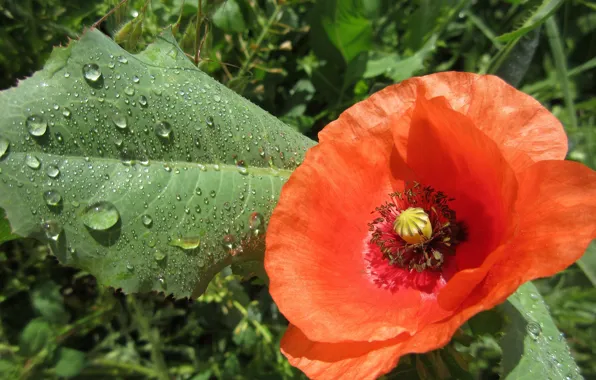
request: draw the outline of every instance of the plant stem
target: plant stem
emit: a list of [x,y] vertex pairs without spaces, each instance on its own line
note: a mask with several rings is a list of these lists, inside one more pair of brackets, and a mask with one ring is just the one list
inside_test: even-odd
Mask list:
[[161,351],[161,342],[158,330],[152,328],[143,308],[138,304],[134,295],[130,295],[129,298],[129,302],[136,320],[138,323],[140,332],[147,337],[151,348],[151,357],[155,370],[154,376],[161,380],[170,380],[170,378],[165,360]]
[[272,14],[267,21],[256,42],[255,47],[250,53],[237,74],[235,78],[240,78],[244,76],[248,70],[251,63],[257,53],[260,49],[262,43],[276,19],[281,9],[281,5],[276,5],[274,10]]

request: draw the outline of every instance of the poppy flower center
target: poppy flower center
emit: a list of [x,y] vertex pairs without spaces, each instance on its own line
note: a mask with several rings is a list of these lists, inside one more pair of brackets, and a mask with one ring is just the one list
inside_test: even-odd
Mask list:
[[410,271],[414,270],[420,272],[427,270],[437,271],[441,269],[447,257],[455,254],[455,246],[463,240],[464,233],[461,224],[457,222],[455,212],[447,205],[451,200],[442,192],[415,183],[407,186],[403,192],[396,192],[389,195],[390,200],[375,210],[381,215],[368,224],[371,232],[370,243],[378,246],[383,256],[390,264]]

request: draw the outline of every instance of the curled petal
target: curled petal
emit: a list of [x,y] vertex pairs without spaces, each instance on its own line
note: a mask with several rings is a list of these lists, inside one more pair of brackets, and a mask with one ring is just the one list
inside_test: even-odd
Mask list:
[[516,173],[526,168],[534,162],[545,160],[559,160],[565,157],[567,150],[567,139],[562,126],[557,118],[530,96],[519,91],[496,76],[456,72],[444,72],[410,79],[384,89],[376,93],[366,100],[351,107],[319,133],[319,141],[339,140],[350,141],[366,135],[372,130],[392,127],[384,122],[389,116],[399,117],[415,104],[420,88],[429,99],[436,97],[444,97],[452,109],[468,117],[476,128],[480,129],[490,138],[496,142],[503,155]]

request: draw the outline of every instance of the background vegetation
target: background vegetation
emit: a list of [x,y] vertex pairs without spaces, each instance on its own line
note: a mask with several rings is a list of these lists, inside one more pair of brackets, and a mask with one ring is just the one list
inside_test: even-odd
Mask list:
[[[496,73],[543,103],[565,124],[570,140],[569,158],[596,168],[596,3],[585,0],[554,1],[490,0],[428,0],[406,1],[378,0],[203,0],[200,10],[198,0],[131,0],[112,12],[120,1],[48,0],[2,0],[0,4],[0,88],[7,88],[42,67],[53,46],[67,43],[104,16],[108,15],[98,27],[131,52],[141,50],[165,27],[171,24],[180,44],[201,69],[311,138],[346,108],[386,86],[415,75],[447,70]],[[269,297],[266,287],[256,281],[244,281],[225,270],[198,301],[174,300],[160,294],[128,295],[96,286],[92,275],[60,266],[45,246],[23,238],[0,246],[0,378],[98,378],[256,379],[301,378],[279,352],[279,340],[287,323]],[[552,278],[537,282],[586,379],[596,379],[596,327],[596,249],[592,249],[579,264]],[[497,378],[500,350],[489,328],[473,340],[466,333],[491,324],[490,313],[465,326],[455,346],[475,379]],[[420,367],[439,359],[429,355],[407,357],[391,377],[443,378],[441,373],[426,373]]]

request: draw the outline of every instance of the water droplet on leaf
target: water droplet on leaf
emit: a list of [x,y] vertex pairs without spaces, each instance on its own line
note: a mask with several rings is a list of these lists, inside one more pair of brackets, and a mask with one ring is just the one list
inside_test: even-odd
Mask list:
[[186,250],[190,250],[199,247],[200,243],[200,238],[198,237],[180,237],[182,238],[177,238],[171,241],[169,245],[179,247]]
[[152,225],[153,221],[150,215],[144,214],[141,218],[144,226],[149,227]]
[[0,136],[0,158],[1,158],[5,155],[8,150],[10,144],[9,140],[5,138]]
[[94,63],[89,63],[91,64],[85,64],[83,67],[83,75],[84,77],[89,83],[94,84],[101,78],[102,74],[98,65]]
[[542,330],[539,324],[535,322],[530,322],[526,327],[526,329],[529,335],[535,340],[538,338],[542,331]]
[[32,115],[27,118],[26,123],[28,130],[29,134],[36,137],[43,136],[47,129],[47,122],[43,116],[37,115]]
[[62,200],[61,194],[58,191],[54,190],[49,190],[45,192],[44,193],[44,198],[47,205],[50,206],[54,207],[59,205]]
[[37,157],[34,156],[30,154],[27,154],[25,158],[25,162],[27,166],[33,169],[37,169],[39,168],[41,164]]
[[154,258],[157,262],[161,262],[162,261],[166,258],[166,254],[159,250],[156,250],[154,253]]
[[116,113],[112,116],[112,120],[117,127],[121,129],[126,129],[127,127],[127,120],[125,115],[121,113]]
[[106,230],[114,226],[119,220],[120,216],[118,211],[112,203],[105,201],[100,201],[93,204],[86,209],[82,217],[83,223],[88,227],[94,230],[100,230],[98,231]]
[[264,228],[264,224],[265,224],[263,215],[257,212],[254,212],[250,215],[249,220],[249,228],[252,232],[254,235],[258,235],[263,232]]
[[163,275],[159,275],[158,278],[158,280],[160,284],[163,289],[167,289],[167,282]]
[[51,220],[46,220],[48,221],[43,221],[41,224],[41,228],[42,228],[47,238],[50,239],[54,241],[58,241],[61,231],[62,233],[62,228],[59,224],[58,222]]
[[167,138],[170,136],[171,130],[172,132],[171,127],[169,123],[165,121],[158,121],[154,126],[154,128],[156,135],[162,138]]
[[46,172],[47,175],[52,178],[56,178],[60,173],[59,169],[57,166],[53,165],[48,165]]

